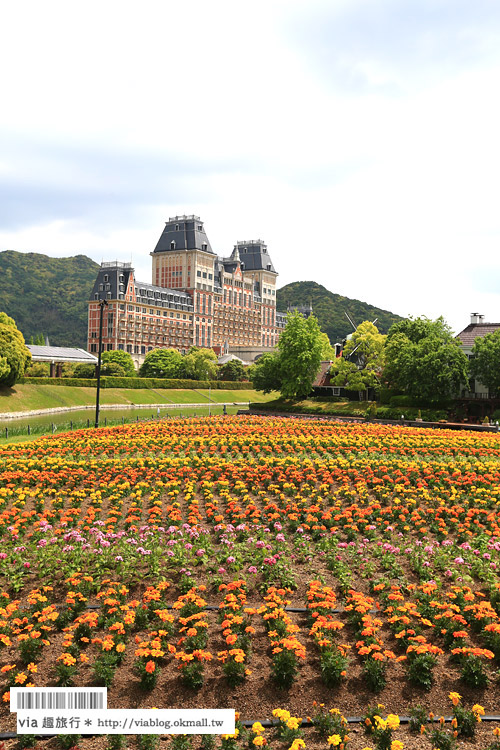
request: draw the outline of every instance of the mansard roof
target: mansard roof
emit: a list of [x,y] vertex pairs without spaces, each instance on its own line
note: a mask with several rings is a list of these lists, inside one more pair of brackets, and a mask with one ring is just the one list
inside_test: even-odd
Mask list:
[[196,250],[208,252],[214,254],[204,228],[203,223],[198,216],[192,215],[183,215],[169,218],[154,250],[154,253],[184,250]]
[[235,247],[235,251],[238,251],[243,271],[262,270],[266,270],[276,274],[276,272],[267,249],[267,245],[261,240],[253,240],[249,241],[238,241]]
[[[91,300],[95,300],[97,293],[101,299],[119,299],[119,295],[124,293],[127,288],[130,275],[133,274],[133,268],[131,263],[116,262],[103,262],[98,272],[90,297]],[[124,290],[120,290],[120,285]]]

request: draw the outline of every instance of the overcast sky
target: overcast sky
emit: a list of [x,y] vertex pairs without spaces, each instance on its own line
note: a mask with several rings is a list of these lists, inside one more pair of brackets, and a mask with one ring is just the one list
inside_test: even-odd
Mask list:
[[484,313],[486,320],[500,322],[500,2],[493,0],[145,0],[134,2],[107,0],[26,0],[3,4],[0,31],[0,250],[36,251],[56,256],[85,254],[96,260],[133,260],[139,280],[151,280],[151,253],[169,216],[192,213],[201,216],[214,251],[228,256],[237,240],[264,239],[279,275],[278,285],[311,279],[344,296],[360,299],[402,315],[444,316],[456,332],[468,325],[470,312]]

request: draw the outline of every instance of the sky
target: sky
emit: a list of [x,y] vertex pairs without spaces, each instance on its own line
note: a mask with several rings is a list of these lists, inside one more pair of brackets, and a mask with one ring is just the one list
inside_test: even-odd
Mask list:
[[0,248],[63,257],[84,254],[98,261],[133,261],[138,280],[151,281],[151,253],[169,216],[195,214],[201,218],[215,253],[229,256],[237,240],[264,239],[278,273],[278,287],[294,281],[316,281],[337,294],[361,300],[403,316],[443,316],[456,333],[466,327],[471,312],[483,313],[487,321],[500,322],[500,3],[496,0],[181,0],[85,0],[28,0],[3,4],[0,37]]

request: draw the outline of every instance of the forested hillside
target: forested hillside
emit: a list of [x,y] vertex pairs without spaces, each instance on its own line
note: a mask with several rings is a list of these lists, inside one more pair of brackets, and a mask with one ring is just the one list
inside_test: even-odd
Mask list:
[[48,337],[51,345],[86,347],[87,321],[87,307],[89,298],[99,265],[83,254],[67,258],[54,258],[38,253],[22,253],[8,250],[0,253],[0,309],[15,319],[17,326],[22,332],[27,343],[41,333]]
[[286,312],[289,305],[305,305],[311,302],[314,314],[317,318],[321,328],[329,337],[332,344],[339,342],[348,334],[354,332],[345,314],[347,312],[356,325],[366,320],[378,319],[376,325],[381,333],[386,333],[392,324],[402,318],[390,312],[373,306],[364,302],[334,294],[318,283],[311,281],[297,281],[289,284],[277,291],[277,309],[282,312]]

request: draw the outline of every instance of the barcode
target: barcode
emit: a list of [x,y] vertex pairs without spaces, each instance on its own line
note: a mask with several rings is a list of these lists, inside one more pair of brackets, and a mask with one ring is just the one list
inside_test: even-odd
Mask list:
[[11,691],[11,711],[30,710],[76,710],[107,709],[107,688],[87,689],[83,690],[72,688],[43,688],[31,690],[14,687]]

